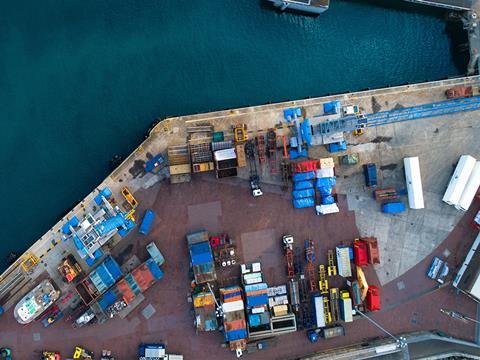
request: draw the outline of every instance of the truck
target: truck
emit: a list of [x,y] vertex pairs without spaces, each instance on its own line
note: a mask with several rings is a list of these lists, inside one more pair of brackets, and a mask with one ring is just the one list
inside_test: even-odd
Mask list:
[[428,270],[427,275],[430,279],[435,280],[436,280],[438,275],[444,264],[444,261],[439,258],[440,257],[434,256]]
[[456,86],[454,87],[446,90],[445,93],[447,99],[455,99],[459,98],[472,97],[473,95],[473,87],[471,86]]
[[394,201],[396,202],[392,202],[384,203],[382,206],[382,212],[387,213],[391,213],[391,214],[404,212],[406,209],[405,205],[400,201]]
[[365,182],[367,187],[373,187],[377,186],[377,172],[376,165],[373,163],[369,163],[364,165],[363,164],[363,169],[365,178]]
[[259,176],[257,175],[254,175],[250,176],[250,185],[253,197],[258,197],[263,195],[263,193],[261,189],[259,184],[260,184]]
[[150,232],[153,222],[155,218],[155,214],[151,209],[147,209],[144,216],[141,224],[138,230],[140,234],[146,235]]
[[140,344],[138,350],[138,360],[158,360],[162,359],[167,360],[183,360],[183,355],[179,355],[167,354],[165,345],[160,343],[151,343],[149,344]]
[[343,116],[349,116],[359,114],[359,106],[357,105],[348,105],[350,106],[345,106],[342,108],[342,112]]

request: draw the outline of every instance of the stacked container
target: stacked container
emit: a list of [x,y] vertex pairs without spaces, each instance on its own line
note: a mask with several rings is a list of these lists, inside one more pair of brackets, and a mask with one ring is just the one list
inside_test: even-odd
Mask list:
[[320,167],[315,173],[316,180],[315,185],[320,196],[320,204],[316,206],[317,214],[323,215],[340,212],[339,211],[336,201],[336,192],[335,188],[336,184],[336,179],[333,158],[325,158],[320,160]]
[[242,289],[238,286],[232,286],[219,289],[222,303],[223,316],[224,334],[225,341],[230,345],[230,349],[233,351],[246,349],[246,341],[248,336],[247,331],[244,308],[244,304],[242,298]]
[[314,188],[313,181],[315,177],[315,171],[310,171],[306,172],[299,172],[294,174],[292,178],[293,182],[293,189],[292,193],[293,199],[293,206],[298,209],[301,208],[311,207],[315,206],[315,192]]

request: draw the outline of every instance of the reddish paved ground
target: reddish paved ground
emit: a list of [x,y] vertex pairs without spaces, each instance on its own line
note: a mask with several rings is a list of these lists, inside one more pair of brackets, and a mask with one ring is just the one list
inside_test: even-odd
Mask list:
[[[145,294],[147,299],[124,320],[116,318],[103,325],[73,329],[69,323],[63,321],[46,330],[37,323],[22,327],[14,321],[11,311],[0,318],[0,343],[13,348],[17,359],[38,359],[32,353],[43,348],[56,349],[67,355],[75,345],[82,344],[98,353],[103,347],[114,350],[118,359],[134,360],[138,343],[164,341],[172,353],[183,353],[186,359],[216,359],[235,358],[221,346],[222,336],[219,332],[195,335],[190,304],[186,301],[189,290],[189,262],[184,233],[204,227],[212,232],[227,232],[236,242],[241,261],[261,260],[269,285],[277,285],[285,280],[285,266],[280,245],[281,234],[292,233],[300,244],[306,238],[314,238],[317,248],[317,261],[326,262],[326,250],[343,241],[349,241],[358,235],[353,212],[346,212],[345,200],[340,198],[341,214],[325,217],[315,216],[312,209],[294,210],[288,196],[274,190],[255,200],[251,197],[246,183],[239,180],[229,180],[237,186],[220,183],[207,176],[195,179],[193,183],[172,186],[163,184],[141,194],[136,194],[143,207],[152,207],[157,214],[156,226],[147,238],[141,236],[135,231],[115,250],[114,255],[121,253],[128,245],[133,244],[131,252],[126,258],[135,253],[142,259],[146,258],[145,245],[154,239],[167,260],[164,269],[165,277]],[[424,277],[428,260],[383,288],[383,306],[396,308],[375,314],[374,318],[393,333],[437,329],[458,337],[472,339],[474,335],[474,327],[441,315],[438,310],[442,307],[459,310],[471,316],[475,316],[475,304],[462,295],[454,295],[450,286],[434,292],[428,292],[435,284]],[[347,337],[309,344],[303,331],[279,338],[276,347],[247,356],[252,359],[277,359],[297,356],[384,335],[362,318],[346,326]],[[445,243],[460,262],[475,235],[467,226],[473,209],[464,218]],[[145,320],[140,311],[151,303],[157,311],[149,320]],[[378,283],[371,270],[366,274],[371,283]],[[396,283],[400,280],[405,281],[405,289],[399,291]],[[35,332],[41,333],[41,341],[32,341]],[[443,251],[444,243],[438,251]]]

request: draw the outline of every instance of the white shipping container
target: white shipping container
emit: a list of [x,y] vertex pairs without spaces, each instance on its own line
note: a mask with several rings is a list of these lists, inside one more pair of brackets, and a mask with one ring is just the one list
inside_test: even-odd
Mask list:
[[350,260],[349,248],[347,247],[336,247],[336,256],[337,260],[338,274],[343,277],[351,277],[352,275]]
[[471,204],[477,192],[480,185],[480,161],[477,161],[468,180],[461,197],[459,203],[455,207],[459,210],[467,211]]
[[412,209],[424,209],[424,202],[422,185],[419,161],[419,157],[408,157],[404,159],[405,175],[407,187],[409,207]]
[[447,188],[442,200],[450,205],[458,205],[463,192],[470,176],[476,163],[476,159],[469,155],[462,155],[459,160],[456,167],[454,172],[450,180]]
[[316,296],[314,297],[315,315],[315,323],[317,328],[322,328],[326,326],[324,315],[324,308],[323,297],[321,296]]
[[350,298],[340,298],[340,307],[341,317],[343,321],[348,322],[353,322],[352,307],[352,299]]

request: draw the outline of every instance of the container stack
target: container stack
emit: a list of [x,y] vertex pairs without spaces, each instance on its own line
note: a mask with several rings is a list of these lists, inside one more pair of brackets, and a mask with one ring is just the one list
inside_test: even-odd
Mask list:
[[225,287],[220,289],[220,293],[222,304],[223,315],[224,335],[225,341],[229,344],[231,351],[246,350],[246,342],[248,337],[245,316],[243,299],[242,298],[242,289],[238,286]]
[[294,208],[303,208],[315,206],[315,193],[313,181],[315,178],[315,170],[319,168],[319,164],[318,160],[308,160],[301,162],[292,164],[292,170],[293,174],[292,178],[293,182],[293,192],[292,190],[293,204]]
[[320,168],[315,171],[315,175],[316,179],[315,185],[317,189],[320,196],[320,204],[316,206],[316,210],[318,215],[325,215],[340,212],[337,203],[336,188],[335,190],[336,183],[336,179],[333,158],[324,158],[320,160]]

